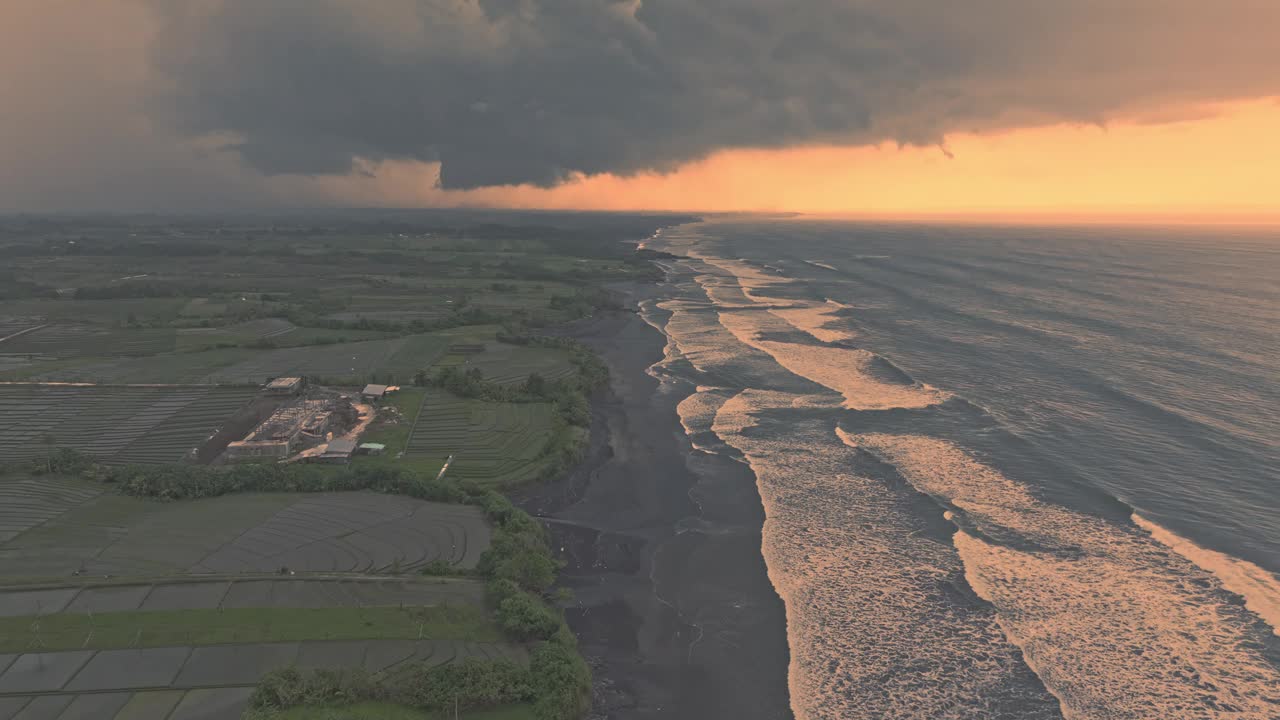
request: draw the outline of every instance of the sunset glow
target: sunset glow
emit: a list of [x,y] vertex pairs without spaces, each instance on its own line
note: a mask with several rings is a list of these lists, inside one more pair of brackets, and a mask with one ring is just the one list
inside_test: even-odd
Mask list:
[[1206,108],[1202,117],[1165,123],[1118,123],[1108,127],[1060,125],[987,134],[951,135],[945,147],[849,147],[811,146],[781,150],[726,150],[667,174],[580,177],[553,190],[523,186],[446,193],[436,188],[435,166],[392,162],[377,166],[374,179],[317,181],[336,194],[354,193],[372,204],[382,197],[387,205],[452,204],[606,210],[664,209],[714,211],[775,211],[899,216],[941,214],[1022,214],[1087,216],[1175,216],[1186,219],[1264,221],[1280,217],[1280,199],[1274,189],[1274,169],[1280,166],[1280,141],[1273,129],[1280,126],[1280,101],[1271,99]]

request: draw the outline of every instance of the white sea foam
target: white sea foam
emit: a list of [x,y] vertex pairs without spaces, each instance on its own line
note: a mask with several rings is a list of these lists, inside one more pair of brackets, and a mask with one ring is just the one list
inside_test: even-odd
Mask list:
[[699,442],[696,436],[711,431],[717,411],[733,393],[719,388],[699,386],[695,392],[684,399],[677,406],[677,412],[681,423],[693,446],[701,450],[710,450],[711,448]]
[[850,341],[856,337],[856,333],[846,329],[829,327],[838,317],[839,312],[849,307],[831,300],[820,303],[793,303],[789,305],[776,305],[769,308],[769,312],[823,342],[839,342]]
[[952,506],[984,533],[998,538],[1012,532],[1033,544],[1000,544],[963,530],[954,536],[971,587],[995,605],[1004,630],[1072,718],[1280,718],[1280,672],[1259,653],[1259,627],[1252,615],[1228,599],[1221,581],[1143,531],[1038,500],[1027,488],[980,463],[950,442],[926,437],[877,434],[850,435],[841,431],[841,438],[850,446],[864,448],[891,463],[914,487]]
[[[662,307],[678,310],[700,310],[704,315],[714,308],[720,323],[741,344],[766,354],[791,373],[824,386],[842,395],[846,408],[864,410],[927,407],[946,401],[951,395],[924,384],[885,382],[875,377],[872,367],[877,356],[864,350],[842,347],[784,342],[760,337],[764,332],[784,332],[799,327],[778,315],[777,299],[749,292],[750,279],[755,277],[758,286],[767,275],[747,263],[705,257],[705,262],[739,273],[733,277],[700,273],[693,278],[712,304],[706,305],[677,301],[663,303]],[[699,326],[698,331],[686,333],[682,327],[671,328],[683,350],[687,339],[697,344],[706,355],[734,354],[732,347],[706,344],[707,326]],[[843,306],[824,304],[821,312],[805,307],[782,308],[782,312],[794,310],[796,319],[803,317],[806,328],[821,331],[822,322],[814,322],[814,318],[833,313]]]
[[1201,568],[1214,574],[1226,589],[1241,596],[1246,601],[1246,607],[1265,621],[1276,635],[1280,635],[1280,578],[1257,565],[1222,553],[1204,548],[1135,513],[1131,519],[1158,541]]
[[725,441],[742,452],[756,476],[766,513],[763,548],[771,580],[786,604],[791,660],[789,678],[793,707],[799,720],[981,718],[1015,716],[1025,720],[1058,717],[1057,703],[1040,689],[1015,648],[1006,641],[990,608],[957,601],[948,584],[960,581],[964,569],[949,542],[924,533],[921,520],[904,509],[899,495],[883,483],[849,472],[854,453],[833,436],[829,420],[785,421],[757,427],[762,412],[820,402],[822,398],[748,389],[726,401],[717,412],[713,429]]
[[861,410],[879,410],[899,408],[923,408],[943,402],[951,395],[921,383],[899,384],[881,381],[872,374],[875,354],[858,349],[789,343],[761,339],[758,312],[719,312],[720,323],[742,343],[768,354],[789,371],[840,393],[845,398],[844,407]]
[[805,260],[806,263],[812,266],[833,271],[838,271],[838,268],[826,263],[821,262],[812,260]]

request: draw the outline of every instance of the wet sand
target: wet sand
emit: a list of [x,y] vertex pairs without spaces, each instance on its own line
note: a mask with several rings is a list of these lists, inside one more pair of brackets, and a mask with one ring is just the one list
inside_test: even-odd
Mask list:
[[[728,458],[693,450],[680,424],[675,407],[693,388],[663,390],[646,369],[663,358],[664,337],[633,312],[611,312],[583,321],[563,330],[599,352],[611,370],[611,387],[595,399],[591,449],[582,464],[566,478],[516,498],[524,508],[547,519],[556,548],[567,564],[561,576],[576,597],[567,617],[595,674],[594,718],[791,718],[786,672],[789,663],[784,606],[768,580],[761,552],[762,509],[753,474],[743,465]],[[653,286],[622,287],[630,307],[658,290]]]

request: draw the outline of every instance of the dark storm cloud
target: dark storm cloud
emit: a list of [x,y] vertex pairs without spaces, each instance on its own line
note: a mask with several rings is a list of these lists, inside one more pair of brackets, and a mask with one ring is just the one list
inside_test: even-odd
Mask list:
[[0,207],[217,207],[348,201],[339,179],[383,172],[379,160],[438,162],[444,187],[462,188],[519,183],[552,185],[572,174],[666,170],[724,148],[777,148],[809,143],[940,143],[948,132],[1009,128],[1065,121],[1103,123],[1120,117],[1169,120],[1211,101],[1280,95],[1280,54],[1275,49],[1280,3],[1272,0],[363,0],[7,0],[0,2]]
[[1167,105],[1280,93],[1280,55],[1275,48],[1280,2],[1246,0],[969,0],[642,0],[223,0],[219,2],[167,2],[152,61],[176,89],[161,100],[184,133],[230,132],[242,139],[237,148],[251,166],[266,173],[346,173],[354,158],[440,160],[442,185],[453,188],[519,183],[554,184],[569,174],[666,169],[724,147],[774,147],[816,142],[939,144],[945,133],[1062,121],[1098,122]]

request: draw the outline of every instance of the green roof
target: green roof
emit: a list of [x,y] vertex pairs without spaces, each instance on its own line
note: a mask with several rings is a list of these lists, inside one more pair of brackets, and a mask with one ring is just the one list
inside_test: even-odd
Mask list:
[[381,450],[386,448],[386,444],[376,443],[365,443],[360,445],[360,449]]

